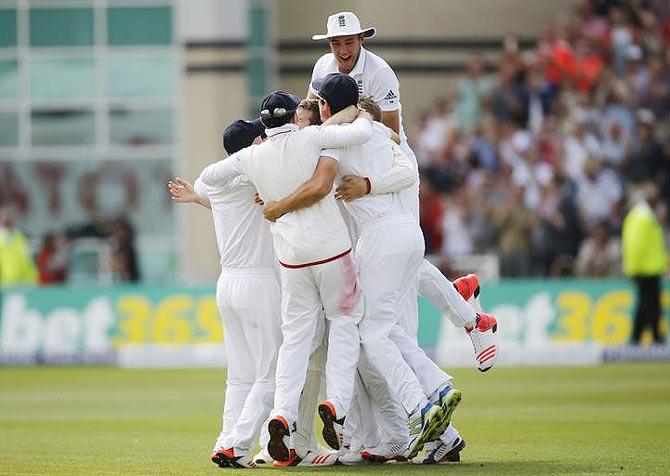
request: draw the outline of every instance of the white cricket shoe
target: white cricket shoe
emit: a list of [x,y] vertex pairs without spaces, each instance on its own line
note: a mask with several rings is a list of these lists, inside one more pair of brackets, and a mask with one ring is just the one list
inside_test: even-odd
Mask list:
[[266,452],[268,451],[263,449],[260,451],[255,455],[253,457],[254,462],[258,465],[271,464],[274,462],[273,458]]
[[406,459],[412,459],[421,451],[425,443],[432,441],[438,438],[444,429],[441,429],[442,426],[443,414],[442,408],[429,402],[422,408],[412,413],[408,420],[410,442],[407,450]]
[[405,453],[408,447],[408,443],[406,440],[398,441],[384,442],[376,447],[365,450],[361,452],[362,459],[374,463],[383,463],[389,461],[406,461]]
[[460,462],[460,452],[466,447],[466,442],[460,436],[457,430],[451,424],[446,432],[437,440],[426,444],[423,453],[412,459],[412,463],[417,464],[440,464]]
[[362,456],[360,448],[352,450],[345,447],[343,452],[338,456],[338,460],[340,464],[347,465],[356,465],[368,463]]
[[211,456],[211,460],[221,468],[231,467],[232,468],[256,468],[256,464],[252,458],[245,454],[236,455],[233,448],[224,449],[222,448],[213,453]]
[[497,330],[497,321],[493,316],[482,313],[477,313],[476,326],[467,332],[472,342],[478,369],[483,372],[488,371],[495,363],[497,359],[497,340],[495,334]]

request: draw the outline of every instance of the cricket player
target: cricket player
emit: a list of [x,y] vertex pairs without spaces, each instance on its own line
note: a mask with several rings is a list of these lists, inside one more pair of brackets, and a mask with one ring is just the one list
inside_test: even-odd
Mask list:
[[[254,445],[261,426],[267,419],[272,406],[275,383],[276,359],[281,340],[280,317],[281,297],[269,227],[253,201],[255,189],[246,177],[240,176],[223,187],[206,186],[199,178],[193,186],[196,202],[211,209],[220,259],[221,273],[217,283],[216,300],[226,333],[226,348],[228,368],[222,430],[215,444],[211,460],[221,467],[254,468],[255,463],[248,453]],[[235,121],[224,133],[224,146],[229,154],[247,147],[264,129],[260,121]],[[186,190],[190,184],[179,179],[167,184],[175,201],[189,201]]]
[[[328,39],[331,52],[322,56],[314,66],[308,96],[317,96],[312,85],[315,80],[333,72],[348,74],[355,79],[361,93],[372,97],[379,103],[382,110],[382,121],[400,134],[402,150],[416,163],[416,158],[408,145],[402,125],[399,83],[395,74],[385,61],[362,47],[365,38],[371,38],[376,32],[374,27],[362,29],[357,16],[350,12],[342,12],[329,16],[327,23],[327,33],[313,36],[314,40]],[[456,326],[465,328],[472,342],[478,367],[483,372],[492,367],[497,357],[497,346],[494,333],[497,329],[495,318],[482,313],[478,303],[479,285],[476,276],[472,275],[452,284],[427,260],[422,261],[419,271],[419,278],[416,284],[418,292],[435,304]],[[412,339],[416,339],[416,332],[418,328],[418,312],[415,299],[407,299],[404,304],[405,321],[402,326]],[[405,210],[413,214],[418,223],[419,214],[418,185],[404,193],[403,205]],[[357,185],[359,190],[367,186],[362,177],[351,177],[340,186],[340,194]],[[450,460],[458,457],[452,451],[464,445],[458,436],[452,432],[453,439],[444,444],[455,445],[448,451]],[[424,461],[430,463],[435,459],[430,454]],[[446,448],[438,448],[440,454]]]
[[[294,460],[293,464],[299,466],[328,466],[336,463],[338,457],[317,444],[314,432],[313,418],[316,411],[316,401],[320,387],[324,355],[324,346],[320,344],[323,338],[324,328],[319,328],[314,338],[306,381],[300,398],[295,447],[300,460]],[[238,120],[226,128],[223,137],[224,148],[229,155],[248,146],[255,142],[259,143],[264,129],[259,121],[248,121]],[[174,201],[185,203],[197,203],[209,209],[213,208],[208,197],[196,195],[193,185],[178,177],[174,182],[168,181],[168,187]],[[321,124],[316,101],[302,100],[296,112],[296,121],[301,128],[314,124]],[[269,437],[267,430],[261,431],[261,451],[251,459],[257,464],[273,463],[273,460],[265,450]],[[254,206],[250,210],[251,198],[241,194],[242,201],[229,197],[224,206],[232,206],[241,209],[246,208],[251,214],[260,213],[258,207]],[[242,352],[229,356],[229,363],[233,358],[236,362],[251,360],[255,357]],[[214,454],[217,463],[225,467],[229,460]],[[228,418],[224,423],[223,435],[231,433],[225,429],[230,428],[232,418]],[[241,467],[245,463],[247,459],[241,458],[236,461]],[[268,241],[258,244],[267,247]],[[277,329],[281,322],[276,318]],[[264,227],[268,227],[267,222],[263,220]],[[277,467],[285,465],[274,462]],[[224,436],[218,439],[223,440]]]
[[[326,400],[319,407],[327,425],[344,418],[350,407],[359,352],[358,323],[363,315],[363,305],[351,251],[351,241],[335,200],[331,193],[337,165],[333,159],[321,155],[321,149],[342,147],[365,142],[373,132],[370,120],[363,114],[350,125],[298,129],[294,115],[300,101],[295,96],[278,91],[266,96],[261,105],[261,118],[266,128],[267,140],[260,144],[252,146],[206,168],[200,178],[206,186],[224,186],[243,174],[252,182],[265,202],[278,201],[289,196],[314,175],[319,178],[312,189],[294,198],[304,205],[301,210],[284,215],[271,225],[274,248],[281,266],[283,339],[277,363],[275,402],[268,428],[270,436],[268,451],[275,460],[285,462],[297,458],[291,436],[295,430],[300,392],[304,386],[311,342],[323,308],[329,325],[326,367]],[[322,408],[328,411],[328,418],[324,418]]]
[[[367,197],[345,204],[349,213],[353,217],[360,235],[356,244],[356,255],[360,265],[360,278],[366,298],[366,313],[360,327],[363,355],[375,372],[381,374],[397,394],[409,419],[411,436],[407,453],[410,458],[414,457],[427,441],[437,438],[447,428],[452,411],[460,401],[460,392],[449,387],[450,394],[445,396],[442,416],[438,416],[440,408],[430,403],[419,381],[390,337],[391,332],[398,321],[398,305],[405,294],[412,291],[424,250],[424,244],[418,224],[411,214],[404,212],[398,194],[385,194]],[[392,168],[393,158],[392,146],[386,127],[376,122],[371,138],[364,143],[322,153],[338,158],[339,174],[379,175]],[[322,121],[328,119],[332,113],[358,101],[358,86],[350,76],[339,73],[332,73],[312,84],[318,95]],[[267,204],[265,215],[268,219],[268,209],[273,208],[278,215],[299,209],[288,198],[277,204]],[[405,451],[404,445],[400,445],[390,457],[404,457]],[[412,167],[408,186],[418,181],[418,173]],[[452,379],[426,358],[443,377],[441,381],[447,383]],[[413,344],[419,352],[424,353],[415,342]],[[367,377],[361,374],[364,383]]]

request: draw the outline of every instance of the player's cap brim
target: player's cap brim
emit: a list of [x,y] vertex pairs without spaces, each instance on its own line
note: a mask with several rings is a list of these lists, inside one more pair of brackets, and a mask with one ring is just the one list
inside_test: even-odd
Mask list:
[[366,38],[370,38],[376,35],[376,28],[374,27],[362,30],[344,33],[341,32],[328,34],[313,35],[312,38],[314,40],[320,40],[327,39],[335,37],[356,35],[361,34]]

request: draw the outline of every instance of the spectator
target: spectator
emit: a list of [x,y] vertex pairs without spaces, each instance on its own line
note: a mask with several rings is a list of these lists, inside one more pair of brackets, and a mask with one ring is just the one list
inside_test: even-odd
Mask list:
[[620,274],[621,252],[619,242],[610,235],[608,223],[603,221],[597,224],[589,236],[582,242],[576,262],[575,269],[577,276],[590,278],[599,277],[616,276]]
[[616,203],[621,199],[622,193],[621,186],[618,179],[614,173],[602,166],[602,164],[595,159],[590,159],[585,165],[584,176],[579,178],[577,185],[577,202],[581,212],[583,222],[587,231],[592,230],[597,223],[603,221],[610,221],[615,208]]
[[68,276],[69,258],[64,236],[53,233],[47,233],[43,239],[42,247],[38,253],[37,258],[37,265],[39,273],[39,281],[42,286],[64,283]]
[[112,268],[114,272],[116,280],[122,282],[130,282],[134,283],[140,281],[140,274],[136,256],[134,230],[129,221],[125,218],[120,218],[112,233]]
[[37,270],[35,266],[28,242],[24,234],[18,229],[13,227],[13,219],[12,214],[9,208],[2,208],[0,211],[0,288],[15,286],[36,285],[38,276]]
[[660,196],[656,187],[649,183],[644,188],[643,194],[639,198],[624,220],[622,236],[623,248],[623,265],[626,275],[632,279],[637,291],[637,303],[635,315],[635,322],[631,339],[633,344],[638,344],[643,330],[650,326],[655,343],[662,343],[663,339],[660,329],[661,308],[660,303],[660,288],[661,276],[668,270],[668,262],[667,249],[664,241],[663,230],[657,215],[657,208],[660,204]]
[[492,81],[484,76],[485,64],[481,55],[474,55],[469,62],[466,76],[459,82],[457,90],[458,96],[456,110],[456,117],[462,129],[467,132],[474,130],[483,113],[483,103],[487,101],[492,89]]
[[626,176],[633,182],[654,181],[662,171],[662,150],[661,146],[654,136],[654,129],[655,117],[651,111],[642,109],[638,113],[637,140],[632,152]]
[[508,200],[494,211],[494,219],[499,235],[499,246],[501,265],[501,276],[506,277],[521,277],[530,275],[531,229],[534,221],[532,212],[525,207],[523,198],[524,194],[522,187],[515,186]]

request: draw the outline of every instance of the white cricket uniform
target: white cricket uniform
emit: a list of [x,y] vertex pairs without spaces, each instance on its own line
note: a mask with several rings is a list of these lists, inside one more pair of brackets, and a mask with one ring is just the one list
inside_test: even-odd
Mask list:
[[[399,134],[403,151],[418,170],[418,165],[415,155],[409,146],[402,122],[402,109],[399,82],[395,73],[384,59],[362,47],[359,58],[355,66],[349,74],[357,82],[360,94],[371,97],[379,104],[382,111],[399,111]],[[455,326],[460,327],[474,323],[475,311],[458,293],[452,285],[433,264],[424,259],[420,266],[418,283],[415,287],[417,292],[431,301],[446,315]],[[311,82],[332,73],[339,72],[335,56],[328,52],[316,61],[312,73]],[[414,216],[419,222],[419,188],[418,184],[400,193],[402,210]],[[404,319],[408,319],[403,326],[411,332],[410,336],[415,337],[418,326],[418,310],[415,299],[410,299],[405,305]],[[316,93],[310,82],[310,92]]]
[[[304,385],[313,335],[323,308],[329,324],[328,351],[326,363],[326,393],[339,418],[347,414],[351,401],[360,344],[358,325],[363,313],[363,304],[358,284],[349,235],[332,193],[312,206],[283,215],[271,227],[275,252],[281,265],[283,342],[280,348],[277,364],[275,402],[273,414],[283,416],[291,424],[297,419],[299,395]],[[311,178],[324,148],[348,146],[365,142],[372,133],[371,122],[365,119],[357,119],[353,124],[330,127],[307,127],[301,130],[292,124],[266,130],[269,139],[260,144],[252,146],[206,168],[201,176],[203,183],[214,186],[227,183],[243,173],[253,183],[264,201],[279,201],[288,196]]]
[[[359,231],[359,236],[356,246],[356,256],[359,266],[359,279],[366,298],[366,313],[359,327],[364,356],[395,390],[408,414],[418,407],[425,398],[420,385],[411,369],[403,359],[399,350],[389,338],[391,331],[398,321],[398,298],[406,293],[416,279],[420,261],[424,251],[424,244],[420,230],[412,216],[401,212],[398,194],[370,195],[344,204],[347,211],[353,218]],[[340,175],[377,176],[393,166],[393,151],[386,127],[377,124],[370,139],[363,144],[334,150],[324,150],[322,154],[338,159]],[[413,171],[416,182],[419,176]]]
[[245,455],[255,444],[260,427],[267,418],[272,407],[275,384],[276,358],[281,341],[280,316],[281,299],[274,255],[269,227],[258,206],[253,203],[253,197],[256,190],[246,177],[241,176],[222,187],[205,186],[200,178],[194,184],[196,194],[210,200],[222,271],[217,282],[216,300],[223,323],[228,364],[227,382],[222,431],[217,442],[218,447],[228,448],[232,447]]

